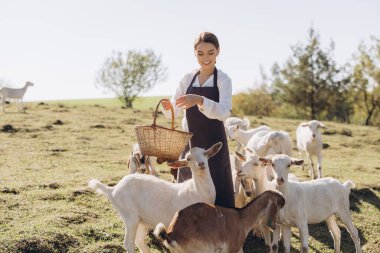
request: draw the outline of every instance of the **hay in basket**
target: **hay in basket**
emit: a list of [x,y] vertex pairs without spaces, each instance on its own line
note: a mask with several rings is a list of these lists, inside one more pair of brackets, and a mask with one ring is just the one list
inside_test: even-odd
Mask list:
[[145,155],[157,157],[157,161],[161,163],[165,161],[173,161],[178,160],[181,153],[182,153],[189,141],[192,136],[192,133],[185,132],[174,129],[174,112],[171,106],[171,114],[172,118],[171,125],[171,129],[156,125],[157,112],[160,104],[164,100],[168,101],[168,99],[161,99],[157,104],[154,116],[153,125],[139,126],[134,127],[137,138],[137,140],[141,150]]

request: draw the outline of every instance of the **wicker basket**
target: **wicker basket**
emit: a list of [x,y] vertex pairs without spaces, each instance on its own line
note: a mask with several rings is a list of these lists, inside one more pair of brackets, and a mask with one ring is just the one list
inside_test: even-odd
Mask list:
[[158,158],[157,160],[164,161],[170,161],[177,160],[185,148],[193,134],[191,133],[180,131],[174,129],[174,112],[171,106],[171,117],[172,115],[171,129],[156,125],[157,112],[161,102],[169,99],[161,99],[157,105],[154,116],[154,120],[152,125],[144,126],[138,126],[134,127],[137,138],[138,143],[142,152],[146,155],[150,156],[154,156]]

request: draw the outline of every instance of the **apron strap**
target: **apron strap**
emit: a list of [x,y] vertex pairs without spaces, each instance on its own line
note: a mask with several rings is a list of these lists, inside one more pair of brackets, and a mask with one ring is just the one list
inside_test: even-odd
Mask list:
[[189,87],[192,86],[197,76],[199,75],[200,71],[201,70],[198,70],[192,79],[191,83],[190,83]]
[[[216,88],[217,86],[217,69],[215,66],[213,74],[213,87]],[[192,81],[191,81],[189,86],[192,86],[197,76],[199,75],[200,71],[201,70],[198,70],[192,79]]]
[[214,83],[213,81],[213,87],[216,88],[217,88],[217,69],[215,66],[213,76],[214,81],[213,79]]

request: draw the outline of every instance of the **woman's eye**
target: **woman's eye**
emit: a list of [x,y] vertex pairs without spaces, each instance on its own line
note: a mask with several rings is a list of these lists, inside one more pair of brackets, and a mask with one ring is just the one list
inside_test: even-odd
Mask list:
[[210,53],[207,55],[211,56],[215,54],[214,53]]

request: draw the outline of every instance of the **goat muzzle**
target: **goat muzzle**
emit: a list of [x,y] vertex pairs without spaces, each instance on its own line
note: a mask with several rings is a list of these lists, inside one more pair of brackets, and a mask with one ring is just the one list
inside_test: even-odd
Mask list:
[[282,178],[277,178],[277,185],[281,186],[284,182],[284,179]]

